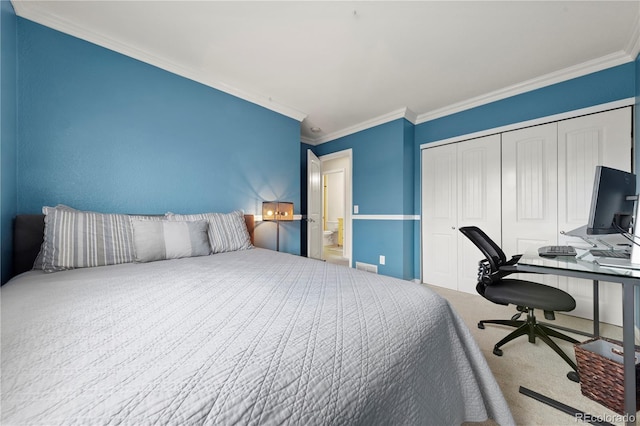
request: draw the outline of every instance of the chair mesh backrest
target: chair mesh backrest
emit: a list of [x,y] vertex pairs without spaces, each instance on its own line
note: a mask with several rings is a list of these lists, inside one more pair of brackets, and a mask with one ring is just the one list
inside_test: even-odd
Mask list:
[[500,247],[480,229],[474,226],[460,227],[459,231],[469,239],[485,255],[491,266],[491,272],[497,272],[500,266],[506,263],[506,256]]

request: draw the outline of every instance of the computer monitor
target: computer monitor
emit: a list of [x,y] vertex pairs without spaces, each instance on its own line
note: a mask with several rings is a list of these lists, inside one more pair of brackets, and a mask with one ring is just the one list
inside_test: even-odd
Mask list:
[[634,213],[634,199],[628,199],[636,196],[636,176],[631,173],[603,166],[596,166],[596,171],[587,230],[587,234],[594,235],[620,233],[620,229],[629,230]]

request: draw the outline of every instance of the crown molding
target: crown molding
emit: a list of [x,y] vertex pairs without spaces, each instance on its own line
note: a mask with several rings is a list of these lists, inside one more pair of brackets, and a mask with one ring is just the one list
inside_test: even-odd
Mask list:
[[211,77],[208,73],[203,72],[182,66],[176,63],[159,57],[86,28],[81,27],[61,18],[41,11],[38,7],[37,2],[23,1],[12,1],[16,15],[64,33],[152,65],[175,74],[205,85],[228,94],[276,112],[301,122],[306,118],[307,114],[296,109],[279,103],[270,97],[256,94],[241,90]]
[[310,138],[303,136],[301,136],[300,140],[302,141],[300,142],[310,145],[315,145],[319,144],[315,141],[315,139]]
[[413,124],[417,124],[418,114],[409,108],[406,108],[404,118]]
[[630,54],[624,51],[620,51],[611,54],[548,74],[480,96],[442,108],[429,112],[418,115],[415,125],[463,111],[541,88],[599,71],[633,61],[636,58],[632,58]]
[[637,58],[640,53],[640,8],[638,14],[636,21],[629,43],[626,50],[629,54],[634,60]]
[[402,118],[406,119],[414,125],[417,117],[417,114],[408,108],[405,107],[362,122],[344,129],[321,136],[313,139],[306,137],[301,138],[302,142],[312,145],[317,145],[331,141],[352,134],[383,124]]

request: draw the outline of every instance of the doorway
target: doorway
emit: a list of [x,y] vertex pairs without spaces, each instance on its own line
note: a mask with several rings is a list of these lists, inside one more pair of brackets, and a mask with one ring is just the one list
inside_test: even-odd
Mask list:
[[320,228],[323,230],[318,238],[322,238],[322,259],[330,263],[340,264],[351,267],[352,248],[352,230],[351,217],[352,191],[352,150],[348,149],[319,157],[321,174],[321,186],[318,196],[320,198],[322,219]]
[[[322,176],[322,206],[323,210],[322,217],[323,241],[323,259],[330,263],[348,265],[348,260],[344,255],[344,220],[346,207],[345,186],[345,168],[330,169],[326,171],[323,167]],[[342,159],[336,159],[331,161],[327,161],[324,166],[332,165]]]

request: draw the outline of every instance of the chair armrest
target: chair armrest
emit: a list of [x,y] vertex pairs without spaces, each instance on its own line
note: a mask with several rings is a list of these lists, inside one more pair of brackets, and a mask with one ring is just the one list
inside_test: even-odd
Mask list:
[[515,265],[519,260],[522,256],[521,254],[519,254],[512,256],[512,258],[508,261],[506,262],[504,266],[508,266]]
[[500,267],[499,270],[502,273],[506,272],[509,273],[516,273],[521,272],[523,271],[518,271],[517,267],[514,265],[507,264]]

